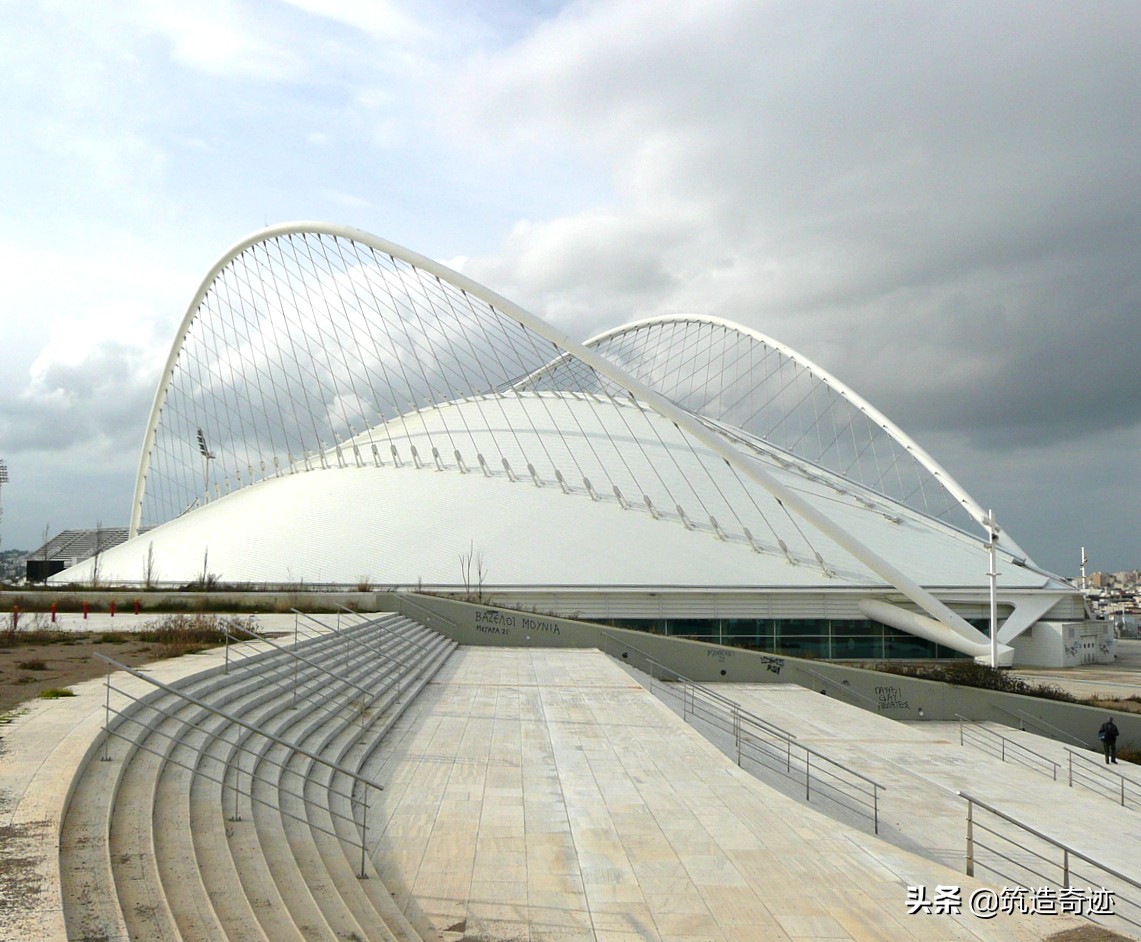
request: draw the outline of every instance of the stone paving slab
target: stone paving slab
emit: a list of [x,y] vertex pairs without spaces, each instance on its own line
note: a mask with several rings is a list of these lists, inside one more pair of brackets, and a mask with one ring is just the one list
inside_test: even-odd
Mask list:
[[[105,682],[100,678],[71,686],[76,696],[51,700],[32,700],[18,706],[10,723],[0,729],[0,942],[66,939],[60,894],[59,845],[61,819],[74,775],[93,745],[98,743],[104,720]],[[148,665],[144,671],[165,684],[223,664],[223,651],[217,650]],[[120,614],[115,617],[92,614],[85,625],[81,615],[69,616],[62,626],[72,630],[127,630],[151,619]],[[259,622],[270,631],[292,630],[294,615],[282,616],[259,616]],[[115,685],[141,696],[154,688],[128,675],[116,675]],[[245,643],[244,649],[258,649],[257,643]],[[126,699],[113,694],[113,706]]]
[[961,870],[965,856],[965,801],[955,793],[962,791],[999,808],[1039,830],[1141,882],[1141,864],[1135,850],[1141,843],[1141,812],[1138,805],[1127,808],[1083,788],[1069,788],[1064,773],[1065,745],[1031,734],[1003,728],[1000,733],[1061,764],[1058,779],[1020,763],[1007,761],[969,744],[961,745],[958,723],[917,721],[902,723],[793,685],[731,685],[718,688],[749,710],[795,732],[799,741],[815,747],[888,786],[880,803],[888,837]]
[[[459,650],[387,737],[369,774],[387,783],[372,858],[397,903],[426,938],[510,940],[632,940],[877,939],[1041,939],[1061,930],[1089,928],[1087,921],[1070,918],[906,915],[908,885],[979,887],[959,872],[826,817],[742,772],[603,655],[596,652],[504,649]],[[0,818],[9,870],[0,883],[0,940],[65,939],[58,900],[58,819],[71,774],[102,726],[102,685],[92,681],[69,700],[36,703],[1,733],[7,753],[0,757]],[[792,714],[809,720],[820,743],[886,755],[894,776],[908,769],[934,780],[937,766],[952,770],[962,763],[962,748],[948,749],[948,735],[901,726],[839,729],[831,700],[817,695],[789,706]],[[165,681],[209,667],[220,655],[206,654],[155,668]],[[13,842],[13,826],[25,827],[28,844]],[[913,761],[923,749],[931,755],[928,769]]]
[[743,772],[600,652],[461,648],[390,734],[368,775],[386,783],[372,855],[379,872],[418,929],[452,942],[459,939],[708,940],[734,942],[757,939],[1034,939],[1089,924],[1074,917],[907,915],[908,885],[978,887],[977,881],[808,809]]

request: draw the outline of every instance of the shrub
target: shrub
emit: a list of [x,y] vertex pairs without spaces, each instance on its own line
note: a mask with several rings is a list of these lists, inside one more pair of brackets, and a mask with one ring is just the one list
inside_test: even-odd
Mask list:
[[39,697],[45,699],[54,699],[77,696],[74,692],[68,688],[48,688],[40,693]]
[[890,673],[978,688],[1026,695],[1066,702],[1081,702],[1079,698],[1052,684],[1033,684],[1012,673],[970,660],[962,660],[943,664],[910,664],[886,663],[874,665],[876,669]]
[[41,659],[31,659],[23,661],[17,663],[17,667],[24,670],[41,671],[48,669],[46,663]]
[[141,641],[159,645],[158,655],[166,659],[199,652],[226,643],[226,632],[239,638],[245,638],[248,633],[257,633],[257,621],[251,616],[241,617],[199,613],[189,614],[175,613],[146,623],[136,637]]

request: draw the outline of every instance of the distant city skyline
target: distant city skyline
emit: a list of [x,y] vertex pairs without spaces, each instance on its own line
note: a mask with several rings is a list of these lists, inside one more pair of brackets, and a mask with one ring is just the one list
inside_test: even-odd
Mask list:
[[0,452],[12,479],[3,487],[0,547],[37,547],[45,530],[126,524],[146,416],[176,329],[201,279],[231,243],[268,224],[310,218],[360,227],[455,267],[583,340],[601,328],[659,314],[694,313],[735,319],[799,350],[878,407],[942,464],[1045,569],[1074,577],[1085,545],[1089,568],[1119,572],[1141,563],[1141,264],[1141,181],[1138,177],[1141,5],[1061,2],[1040,10],[1002,0],[904,5],[735,1],[654,5],[635,0],[516,0],[487,6],[450,0],[399,0],[370,4],[234,0],[184,7],[129,0],[114,4],[7,4],[0,45],[6,198],[0,214],[5,290],[0,299]]

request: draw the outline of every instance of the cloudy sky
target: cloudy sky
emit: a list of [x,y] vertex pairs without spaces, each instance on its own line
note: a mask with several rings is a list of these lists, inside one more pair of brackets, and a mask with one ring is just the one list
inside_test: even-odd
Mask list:
[[126,524],[143,427],[173,332],[204,273],[233,242],[268,224],[309,218],[358,226],[458,268],[579,337],[653,313],[702,313],[738,320],[794,347],[871,400],[937,458],[1044,567],[1072,576],[1084,544],[1093,570],[1141,567],[1141,291],[1141,3],[1129,2],[822,2],[606,0],[201,0],[197,2],[0,0],[0,174],[0,450],[12,482],[3,488],[2,547],[32,548],[60,528]]

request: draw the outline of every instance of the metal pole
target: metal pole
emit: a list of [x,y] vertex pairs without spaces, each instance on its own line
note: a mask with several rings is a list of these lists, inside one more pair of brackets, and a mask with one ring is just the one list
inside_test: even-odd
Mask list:
[[361,858],[360,879],[366,879],[365,867],[366,855],[367,829],[367,814],[368,808],[367,793],[362,800],[363,809],[362,816]]
[[973,833],[973,802],[968,799],[967,806],[966,853],[966,875],[974,877]]
[[233,810],[230,820],[235,822],[241,820],[239,809],[240,779],[241,767],[241,748],[240,744],[241,734],[241,730],[235,726],[236,741],[235,739],[236,757],[233,784]]
[[997,602],[996,598],[997,580],[996,557],[996,543],[998,528],[994,521],[993,511],[988,509],[987,520],[988,532],[989,536],[988,541],[990,593],[990,632],[991,664],[992,668],[998,668],[997,639]]
[[738,706],[734,704],[732,709],[732,713],[734,733],[737,756],[737,763],[740,768],[741,764],[741,725],[740,714]]
[[1063,848],[1063,887],[1070,887],[1069,851],[1068,848]]
[[109,705],[110,695],[110,686],[111,668],[109,664],[105,680],[105,716],[104,739],[104,753],[100,761],[110,761],[109,748],[110,737],[109,726],[109,717],[110,709]]
[[224,624],[222,629],[225,637],[225,649],[224,674],[228,675],[229,657],[229,649],[230,635]]
[[[294,665],[295,669],[292,696],[291,708],[296,708],[298,683],[299,663],[301,662],[295,660]],[[294,651],[298,645],[298,630],[299,616],[295,611],[295,626],[293,646]]]
[[806,769],[806,800],[809,800],[810,794],[810,778],[811,780],[810,766],[811,752],[806,751],[805,755]]

